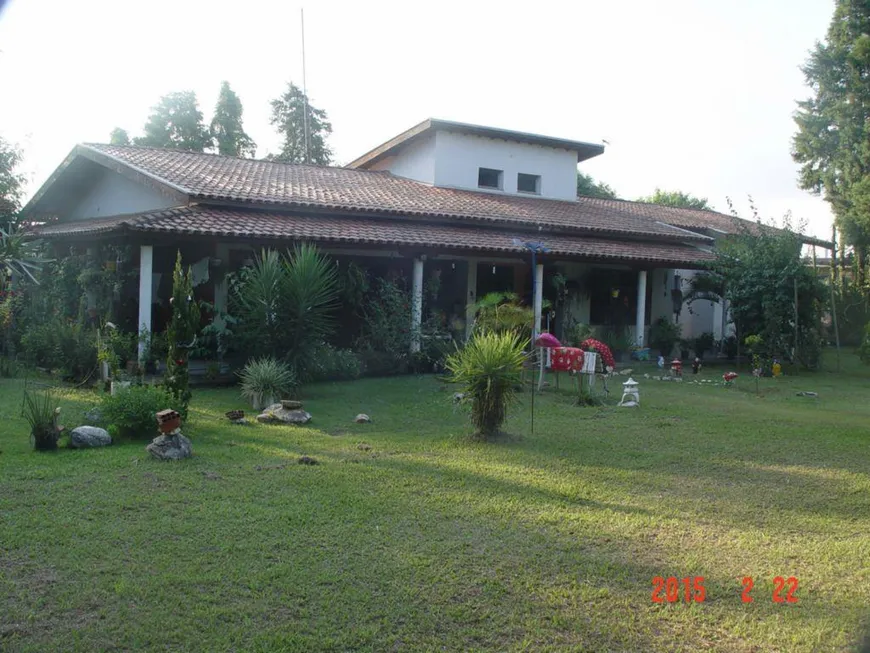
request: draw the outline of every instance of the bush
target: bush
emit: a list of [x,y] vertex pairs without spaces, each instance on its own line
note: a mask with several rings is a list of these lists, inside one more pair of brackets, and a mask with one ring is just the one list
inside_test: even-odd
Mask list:
[[452,381],[461,384],[464,392],[472,401],[471,417],[479,435],[486,438],[497,434],[506,417],[507,410],[515,397],[515,388],[520,382],[524,359],[524,347],[529,343],[513,332],[498,333],[486,332],[475,336],[463,349],[448,357],[446,364],[452,375]]
[[316,350],[311,364],[308,371],[308,380],[315,381],[328,381],[351,380],[359,378],[362,370],[360,360],[353,351],[346,349],[338,349],[327,343],[322,343]]
[[505,293],[493,292],[485,295],[474,305],[475,317],[474,327],[476,332],[482,332],[491,331],[500,333],[505,332],[517,333],[522,338],[527,339],[531,337],[532,325],[534,321],[534,312],[532,308],[521,304],[518,296],[514,293]]
[[22,337],[22,348],[25,359],[31,364],[57,371],[63,379],[79,381],[94,373],[97,368],[97,348],[95,332],[87,329],[78,323],[61,320],[53,320],[30,328]]
[[411,324],[410,292],[404,278],[393,280],[375,278],[365,306],[363,310],[361,334],[356,345],[367,374],[382,374],[401,373],[407,371],[409,363],[409,354],[412,335]]
[[674,347],[680,341],[681,325],[675,323],[666,317],[660,317],[650,326],[649,335],[649,344],[664,357],[669,357]]
[[31,436],[34,449],[39,450],[53,450],[57,448],[57,442],[60,434],[57,424],[57,417],[61,409],[55,405],[51,392],[31,393],[25,390],[23,409],[24,416],[31,429]]
[[158,429],[156,418],[156,413],[167,408],[177,409],[173,396],[163,389],[153,386],[133,386],[126,389],[121,390],[114,395],[105,395],[101,405],[103,417],[108,426],[108,430],[115,436],[131,438],[156,436]]
[[278,361],[273,356],[250,360],[239,375],[241,382],[241,395],[251,402],[253,407],[258,410],[292,392],[297,385],[297,378],[292,369],[285,363]]

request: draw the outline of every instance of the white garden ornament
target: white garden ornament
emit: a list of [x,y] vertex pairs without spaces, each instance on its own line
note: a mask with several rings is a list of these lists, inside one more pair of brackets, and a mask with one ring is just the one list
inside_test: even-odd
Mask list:
[[630,377],[627,381],[623,383],[623,394],[618,406],[633,407],[639,406],[639,390],[638,388],[639,384]]

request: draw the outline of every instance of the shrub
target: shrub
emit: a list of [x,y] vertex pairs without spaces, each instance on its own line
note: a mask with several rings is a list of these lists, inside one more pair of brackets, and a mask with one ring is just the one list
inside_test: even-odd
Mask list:
[[31,364],[58,371],[61,377],[68,380],[83,380],[97,369],[97,348],[95,332],[87,329],[77,323],[59,319],[32,326],[22,337],[22,348],[25,359]]
[[681,325],[675,323],[667,317],[660,317],[650,326],[649,335],[649,343],[655,349],[664,357],[669,357],[674,347],[680,341]]
[[60,433],[57,423],[57,418],[61,408],[55,406],[51,391],[35,393],[25,391],[23,407],[23,414],[31,429],[31,436],[34,449],[39,450],[53,450],[57,448],[57,443]]
[[273,357],[266,357],[250,360],[239,375],[241,380],[241,395],[250,401],[255,409],[260,409],[272,402],[280,399],[294,390],[297,384],[297,378],[292,369],[285,363],[278,361]]
[[533,309],[521,304],[518,296],[514,293],[503,293],[495,292],[484,295],[474,306],[475,314],[475,330],[481,332],[487,331],[500,332],[513,332],[525,339],[530,338],[534,315]]
[[465,395],[471,398],[472,405],[471,414],[472,421],[480,436],[486,438],[497,434],[506,417],[507,410],[515,397],[515,387],[520,383],[524,359],[524,349],[527,343],[514,333],[508,332],[503,333],[487,332],[475,336],[463,349],[448,357],[446,364],[452,375],[452,381],[461,384]]
[[363,312],[361,333],[357,346],[367,374],[387,374],[407,371],[409,363],[409,354],[412,335],[411,324],[410,294],[405,279],[401,277],[395,280],[375,278]]
[[153,436],[157,434],[156,412],[169,408],[177,409],[173,395],[159,387],[142,385],[129,387],[118,392],[114,395],[105,395],[102,402],[102,414],[109,431],[116,436],[131,438]]
[[358,378],[361,374],[361,361],[353,351],[346,349],[338,349],[327,343],[322,343],[315,351],[312,362],[308,369],[308,380],[314,381],[343,380],[352,380]]
[[580,347],[583,342],[591,338],[595,338],[597,334],[595,329],[591,325],[584,323],[577,323],[570,329],[566,339],[569,345],[573,347]]

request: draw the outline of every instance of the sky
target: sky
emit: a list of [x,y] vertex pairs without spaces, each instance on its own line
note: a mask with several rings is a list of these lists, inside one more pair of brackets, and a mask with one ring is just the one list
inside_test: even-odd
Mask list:
[[269,100],[280,95],[289,80],[302,85],[300,9],[304,7],[307,92],[313,105],[326,110],[335,130],[329,142],[342,165],[427,117],[433,117],[607,144],[604,155],[580,164],[581,170],[611,185],[623,198],[634,199],[658,189],[677,189],[707,198],[717,210],[728,211],[728,196],[742,216],[749,217],[748,196],[752,197],[764,219],[779,219],[789,210],[811,235],[830,238],[831,214],[825,201],[797,188],[797,168],[790,156],[795,101],[809,96],[800,68],[816,41],[823,39],[833,12],[833,0],[619,0],[581,0],[514,2],[439,0],[435,2],[244,0],[9,0],[0,18],[0,135],[23,147],[30,192],[35,192],[77,142],[105,142],[116,125],[138,135],[158,97],[171,91],[194,90],[209,122],[222,80],[228,80],[245,105],[245,129],[259,145],[259,157],[278,149],[279,138],[269,124]]

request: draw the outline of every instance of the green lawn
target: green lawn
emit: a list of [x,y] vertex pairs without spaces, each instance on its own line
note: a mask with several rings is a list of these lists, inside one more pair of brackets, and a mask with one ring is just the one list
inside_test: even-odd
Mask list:
[[[33,453],[19,411],[22,381],[0,381],[0,649],[14,651],[200,650],[205,651],[544,651],[699,651],[851,651],[870,614],[870,474],[868,372],[853,364],[848,371],[762,381],[762,397],[744,375],[732,389],[641,380],[642,408],[577,408],[568,392],[549,389],[538,396],[535,434],[529,433],[529,394],[523,395],[501,442],[481,443],[469,440],[467,416],[451,404],[452,389],[427,376],[307,386],[303,398],[314,418],[311,428],[230,426],[222,412],[243,405],[234,389],[196,391],[189,427],[196,457],[182,463],[162,464],[148,458],[142,442],[126,442],[101,450]],[[653,576],[705,576],[705,602],[655,605],[651,598]],[[797,605],[772,602],[774,576],[798,577]],[[65,424],[70,425],[96,395],[72,391],[63,398]],[[741,602],[742,577],[754,576],[753,603]],[[351,423],[358,411],[372,415],[373,425]],[[296,464],[302,453],[318,459],[317,467]],[[794,396],[797,389],[818,391],[818,400]]]

